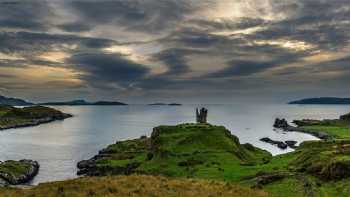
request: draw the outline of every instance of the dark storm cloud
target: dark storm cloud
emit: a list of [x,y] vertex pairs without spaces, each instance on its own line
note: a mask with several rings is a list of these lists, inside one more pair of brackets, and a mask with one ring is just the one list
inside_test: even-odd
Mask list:
[[213,46],[218,45],[227,41],[227,37],[209,34],[208,32],[203,31],[196,29],[192,29],[186,28],[188,29],[183,29],[179,31],[177,31],[167,37],[164,41],[167,42],[171,42],[176,44],[179,45],[190,47],[194,47],[201,48]]
[[192,54],[195,51],[184,49],[168,49],[160,52],[155,55],[154,55],[153,59],[157,61],[161,61],[162,62],[167,66],[168,70],[167,72],[162,74],[163,77],[167,75],[172,76],[186,73],[190,71],[190,67],[186,59],[186,55]]
[[[300,75],[294,79],[296,84],[303,77],[319,85],[317,74],[327,79],[327,72],[348,73],[349,58],[318,62],[313,65],[303,66],[294,66],[306,57],[317,54],[343,50],[350,44],[350,5],[348,0],[325,1],[321,0],[302,0],[236,1],[237,8],[232,8],[232,15],[224,16],[228,10],[215,10],[218,3],[225,7],[224,1],[214,0],[104,0],[100,1],[90,0],[39,1],[14,1],[4,2],[0,2],[0,56],[0,68],[5,69],[13,67],[21,68],[30,65],[71,68],[80,74],[79,78],[89,86],[110,92],[119,88],[132,91],[148,92],[150,90],[168,91],[188,89],[193,94],[198,89],[209,92],[220,90],[243,90],[249,86],[253,91],[264,86],[250,78],[265,82],[266,86],[274,90],[279,81],[274,78]],[[63,62],[52,62],[40,57],[44,52],[64,52],[68,58]],[[65,87],[67,82],[57,81],[47,82],[53,86]],[[168,69],[160,74],[157,65],[151,73],[152,62]],[[105,48],[117,45],[113,54],[106,52]],[[6,88],[26,86],[13,83]],[[305,44],[311,48],[298,48],[297,44]],[[239,10],[240,5],[248,5],[249,9]],[[346,77],[339,77],[334,83],[344,81]],[[204,73],[200,67],[202,63],[206,64]],[[285,46],[288,41],[297,46]],[[125,40],[129,43],[119,43],[118,39]],[[212,60],[212,65],[202,60]],[[292,63],[292,67],[280,67]],[[140,57],[138,61],[129,57]],[[119,54],[118,49],[121,53],[125,52],[131,55]],[[1,81],[0,88],[6,85]],[[76,85],[79,89],[85,85]],[[6,74],[0,77],[6,79]],[[283,79],[287,84],[289,79]]]
[[86,80],[92,87],[107,88],[116,85],[123,87],[128,87],[133,83],[138,81],[145,77],[150,70],[143,65],[128,60],[125,56],[118,54],[91,53],[84,53],[82,54],[74,54],[71,58],[67,60],[67,63],[72,65],[75,68],[86,73],[81,75],[81,79]]
[[46,30],[50,25],[45,20],[47,17],[54,16],[51,8],[46,1],[41,1],[33,0],[31,1],[0,1],[0,27],[15,28],[27,29],[34,30]]
[[323,49],[333,49],[345,47],[349,43],[350,35],[349,18],[350,20],[350,6],[349,1],[345,0],[327,1],[310,1],[304,0],[298,2],[300,8],[297,15],[269,25],[267,29],[258,32],[249,38],[254,39],[279,39],[284,38],[302,41],[313,44]]
[[223,77],[242,76],[246,76],[261,72],[274,66],[273,62],[263,62],[245,61],[234,60],[229,63],[231,66],[220,71],[210,74],[209,73],[209,77]]
[[81,16],[81,21],[89,21],[89,23],[98,24],[104,24],[113,23],[121,26],[130,30],[145,31],[156,32],[162,33],[160,31],[174,24],[184,18],[187,13],[191,13],[195,7],[188,0],[161,0],[163,1],[153,0],[144,1],[136,0],[116,0],[114,1],[74,1],[67,4],[70,7]]
[[0,32],[0,52],[9,53],[27,53],[29,54],[46,51],[64,44],[73,45],[71,44],[76,44],[78,47],[97,48],[97,49],[107,47],[113,44],[118,44],[117,42],[112,40],[100,38],[96,38],[82,37],[73,35],[53,34],[43,33],[21,32]]
[[67,23],[59,25],[57,27],[67,32],[83,32],[91,30],[92,28],[90,24],[75,22],[70,22],[72,23]]

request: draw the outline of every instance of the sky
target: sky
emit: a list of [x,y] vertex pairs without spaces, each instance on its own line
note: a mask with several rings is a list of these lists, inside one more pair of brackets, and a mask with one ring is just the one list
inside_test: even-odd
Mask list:
[[282,102],[307,97],[329,96],[350,97],[350,0],[176,0],[0,0],[0,94],[27,99],[31,101],[59,101],[75,99],[100,100],[116,100],[133,103],[167,102],[200,103],[271,102]]

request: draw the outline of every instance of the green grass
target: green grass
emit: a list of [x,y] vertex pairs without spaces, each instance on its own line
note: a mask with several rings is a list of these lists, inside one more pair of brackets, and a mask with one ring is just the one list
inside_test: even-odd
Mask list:
[[23,174],[28,171],[28,170],[31,166],[28,164],[23,163],[16,161],[5,161],[7,162],[0,163],[0,173],[4,173],[11,174],[13,176],[19,176]]
[[287,197],[304,196],[304,189],[301,182],[298,179],[294,178],[287,178],[280,181],[277,181],[272,184],[269,184],[264,187],[265,192],[266,191],[274,197]]
[[315,125],[311,126],[305,126],[301,128],[304,128],[311,131],[319,131],[324,132],[329,134],[333,137],[337,139],[350,139],[350,125],[334,125],[336,126],[331,125],[327,126],[319,125]]
[[138,165],[132,172],[143,174],[162,175],[174,177],[189,177],[237,181],[243,176],[252,171],[253,166],[258,165],[262,165],[270,160],[272,156],[267,152],[249,145],[244,145],[240,144],[238,138],[230,134],[230,132],[223,127],[206,124],[185,124],[174,126],[162,126],[155,128],[151,138],[125,141],[110,146],[105,150],[108,154],[97,160],[97,166],[99,173],[103,175],[118,174],[123,174],[130,164]]
[[[181,177],[205,179],[239,183],[248,187],[260,187],[266,191],[272,196],[278,196],[331,195],[338,195],[349,194],[346,188],[348,184],[347,177],[347,167],[350,163],[350,140],[318,141],[305,142],[294,152],[273,157],[267,152],[247,144],[240,144],[238,138],[232,135],[224,127],[205,124],[183,124],[175,126],[161,126],[154,129],[151,138],[145,138],[120,142],[109,146],[104,152],[103,156],[97,162],[97,168],[101,175],[137,174],[156,175],[171,177]],[[263,185],[259,184],[258,180],[267,175],[279,174],[283,175],[283,179],[272,181]],[[331,187],[337,184],[341,185],[336,189]],[[126,170],[133,166],[131,171]]]
[[59,197],[63,196],[70,197],[86,197],[90,196],[99,197],[113,197],[118,196],[122,197],[126,196],[141,197],[147,196],[151,197],[180,197],[212,197],[216,196],[229,197],[239,197],[243,196],[248,197],[263,197],[268,196],[267,193],[257,189],[252,189],[240,186],[235,184],[217,181],[213,181],[193,179],[186,179],[182,178],[178,179],[155,176],[120,176],[116,177],[88,177],[59,182],[41,184],[30,189],[0,188],[0,196],[5,197]]

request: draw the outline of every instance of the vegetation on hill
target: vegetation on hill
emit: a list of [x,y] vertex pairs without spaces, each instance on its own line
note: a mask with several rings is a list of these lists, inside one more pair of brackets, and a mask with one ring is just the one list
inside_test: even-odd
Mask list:
[[207,124],[184,124],[175,126],[162,126],[154,128],[151,138],[143,137],[140,139],[118,142],[101,151],[99,155],[87,161],[83,161],[78,164],[81,174],[96,175],[115,175],[136,173],[141,174],[162,175],[174,177],[188,177],[205,178],[226,179],[230,180],[236,178],[238,169],[244,166],[260,165],[269,162],[272,156],[266,151],[256,148],[249,144],[240,144],[238,138],[234,136],[222,126],[215,126]]
[[268,195],[264,192],[256,189],[251,189],[235,184],[217,181],[202,180],[181,178],[181,179],[168,178],[156,176],[119,176],[117,177],[99,177],[81,178],[73,180],[58,182],[41,184],[30,189],[22,189],[6,188],[0,189],[1,196],[6,197],[50,197],[67,196],[81,197],[92,196],[96,197],[129,196],[138,197],[151,196],[158,197],[171,196],[192,197],[212,197],[216,196],[229,197],[238,197],[242,196],[249,197],[263,197]]
[[313,132],[322,132],[326,133],[332,137],[334,139],[350,139],[350,119],[348,119],[348,114],[342,116],[338,119],[332,120],[308,120],[294,121],[299,127],[300,128],[306,131]]
[[183,177],[225,181],[239,183],[248,187],[259,188],[266,191],[272,196],[316,196],[320,195],[331,196],[347,196],[350,192],[350,170],[349,165],[350,141],[345,140],[329,141],[313,141],[304,143],[294,152],[273,157],[267,152],[254,147],[248,144],[242,145],[236,137],[223,127],[206,124],[184,124],[175,126],[161,126],[155,128],[150,138],[144,137],[139,139],[120,142],[109,146],[92,159],[87,161],[79,162],[80,173],[93,176],[142,174],[153,175],[161,175],[171,177]]
[[3,129],[15,128],[22,127],[33,126],[57,120],[62,120],[71,117],[71,115],[63,113],[55,109],[47,107],[39,106],[35,106],[20,108],[9,106],[0,106],[0,130]]

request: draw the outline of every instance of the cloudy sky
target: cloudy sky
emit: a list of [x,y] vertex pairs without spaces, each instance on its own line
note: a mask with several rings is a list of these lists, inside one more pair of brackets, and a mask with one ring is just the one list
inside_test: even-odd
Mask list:
[[32,101],[57,101],[84,98],[90,100],[106,99],[111,100],[119,100],[132,103],[146,103],[156,101],[194,103],[231,103],[244,101],[281,102],[309,96],[350,96],[350,0],[176,0],[0,0],[0,94],[25,98]]

